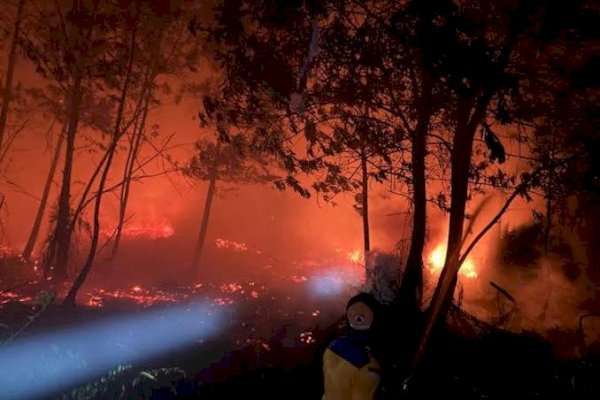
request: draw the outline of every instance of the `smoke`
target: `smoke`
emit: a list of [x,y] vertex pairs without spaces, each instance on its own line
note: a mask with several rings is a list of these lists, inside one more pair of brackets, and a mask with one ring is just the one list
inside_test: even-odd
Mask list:
[[381,304],[390,304],[396,297],[396,292],[401,280],[401,261],[399,257],[392,253],[376,250],[369,253],[366,259],[366,281],[364,290],[373,294]]
[[359,268],[351,268],[346,266],[340,267],[329,268],[318,274],[313,276],[308,280],[309,288],[309,294],[323,300],[330,298],[337,298],[359,288],[363,278]]

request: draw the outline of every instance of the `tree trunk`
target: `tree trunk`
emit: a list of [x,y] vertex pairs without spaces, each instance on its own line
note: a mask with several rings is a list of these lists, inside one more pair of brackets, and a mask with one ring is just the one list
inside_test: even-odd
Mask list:
[[206,236],[212,204],[215,192],[218,172],[218,167],[220,148],[220,142],[217,140],[215,159],[210,171],[209,185],[207,191],[199,235],[195,246],[190,265],[191,274],[195,276],[200,261]]
[[54,260],[50,260],[51,264],[45,267],[51,269],[48,275],[60,281],[66,279],[68,274],[68,265],[72,231],[70,228],[70,189],[73,164],[75,140],[78,127],[82,96],[82,82],[81,77],[77,77],[70,94],[69,115],[68,125],[66,139],[66,144],[64,165],[61,189],[59,200],[55,232],[55,236],[56,256]]
[[411,244],[408,255],[400,289],[400,303],[411,313],[420,311],[423,288],[423,254],[426,232],[426,179],[425,170],[426,144],[432,110],[430,97],[432,88],[431,78],[424,73],[422,92],[420,96],[418,107],[418,122],[412,136],[411,169],[413,184],[413,218]]
[[457,282],[458,272],[460,268],[460,254],[463,238],[463,229],[466,205],[468,197],[468,186],[472,152],[475,131],[484,117],[488,101],[479,102],[471,118],[469,117],[474,105],[473,100],[459,99],[457,106],[457,123],[454,136],[451,159],[451,203],[449,228],[446,259],[429,308],[424,331],[413,362],[413,369],[418,363],[428,341],[433,329],[446,313],[450,305]]
[[362,140],[360,157],[361,157],[362,185],[362,194],[361,198],[362,208],[363,235],[364,243],[364,259],[366,260],[368,254],[370,250],[370,234],[369,219],[368,196],[368,171],[366,147],[365,142],[366,140],[363,136]]
[[[546,285],[545,298],[539,318],[540,323],[543,323],[546,318],[550,301],[552,296],[551,266],[548,258],[551,247],[551,241],[552,221],[554,209],[554,193],[553,180],[554,176],[552,167],[549,171],[548,180],[546,184],[546,219],[544,229],[544,255],[546,259],[543,263],[542,267],[544,272],[544,278]],[[549,158],[550,165],[554,164],[555,136],[553,131],[552,134],[552,140]]]
[[114,244],[111,256],[113,258],[117,255],[124,225],[132,178],[135,161],[138,156],[144,134],[145,127],[149,106],[149,101],[151,92],[149,91],[146,95],[143,112],[139,126],[134,129],[133,138],[132,138],[123,176],[123,184],[121,191],[119,209],[119,218],[116,230]]
[[22,259],[29,260],[35,246],[39,233],[46,207],[50,191],[60,156],[61,151],[65,136],[66,125],[60,133],[51,162],[50,168],[47,176],[40,203],[28,241],[22,253]]
[[10,51],[9,53],[7,69],[4,86],[4,92],[2,98],[2,107],[0,113],[0,152],[3,145],[8,117],[9,106],[10,104],[16,57],[23,11],[25,2],[25,0],[19,0],[16,17],[14,26]]
[[82,193],[78,203],[73,212],[70,224],[70,231],[73,232],[75,231],[76,224],[80,216],[88,204],[93,198],[88,198],[88,196],[98,175],[100,175],[102,168],[105,164],[108,158],[111,149],[107,149],[104,154],[102,158],[96,167],[91,176],[87,181],[86,185]]
[[161,44],[163,35],[161,29],[157,29],[156,36],[150,39],[153,44],[151,51],[153,61],[148,68],[144,86],[142,90],[144,103],[141,120],[137,120],[130,143],[130,147],[125,166],[123,177],[123,185],[121,188],[119,208],[119,218],[115,234],[114,244],[112,249],[111,258],[115,257],[119,251],[120,243],[124,226],[127,207],[130,193],[131,183],[135,162],[142,146],[147,117],[154,88],[154,81],[157,75],[158,64],[160,59]]
[[112,140],[108,151],[108,155],[98,187],[98,192],[95,201],[92,236],[90,248],[85,263],[70,289],[63,303],[65,305],[75,306],[77,293],[85,281],[90,271],[95,259],[99,240],[100,226],[100,221],[99,221],[102,199],[107,179],[118,143],[124,132],[122,132],[122,122],[124,114],[128,91],[132,76],[131,75],[135,50],[135,41],[137,30],[133,29],[131,36],[131,44],[127,69],[119,103]]

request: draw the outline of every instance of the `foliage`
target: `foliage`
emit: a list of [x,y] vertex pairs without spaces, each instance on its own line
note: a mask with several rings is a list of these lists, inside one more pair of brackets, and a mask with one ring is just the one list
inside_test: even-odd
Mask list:
[[122,399],[131,398],[132,389],[131,384],[133,374],[131,365],[119,365],[114,369],[109,371],[106,376],[100,378],[93,382],[87,383],[57,397],[53,400],[89,400],[101,398]]
[[92,400],[101,398],[112,399],[148,399],[153,397],[151,396],[160,390],[163,396],[166,389],[173,397],[177,397],[177,383],[187,376],[185,371],[179,367],[159,368],[147,370],[135,370],[132,365],[120,365],[111,370],[104,376],[92,382],[84,384],[69,391],[53,398],[53,400]]
[[270,172],[272,162],[269,158],[255,148],[247,137],[241,134],[227,136],[227,141],[217,144],[209,140],[201,140],[196,143],[196,153],[183,170],[186,175],[199,180],[211,180],[211,168],[216,164],[216,171],[215,178],[220,181],[235,184],[242,184],[265,183],[274,181],[277,177]]
[[537,249],[542,243],[542,230],[543,226],[539,223],[535,223],[511,229],[506,229],[502,234],[498,248],[498,252],[501,256],[501,260],[506,264],[528,267],[535,265],[537,260],[541,256],[541,252]]

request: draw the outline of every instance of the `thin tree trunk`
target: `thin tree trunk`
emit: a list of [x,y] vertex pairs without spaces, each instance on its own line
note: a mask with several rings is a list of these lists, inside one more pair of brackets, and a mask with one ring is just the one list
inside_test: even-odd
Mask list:
[[139,126],[134,129],[134,136],[132,139],[125,167],[123,179],[123,185],[121,189],[119,214],[119,218],[116,230],[114,242],[111,257],[114,258],[118,252],[123,229],[125,221],[126,212],[129,198],[131,183],[135,161],[138,156],[144,134],[145,127],[149,106],[149,99],[151,94],[150,90],[146,95],[143,114]]
[[75,306],[77,293],[85,281],[90,271],[95,259],[99,240],[100,226],[100,221],[99,221],[102,199],[107,179],[109,173],[119,140],[123,134],[122,129],[122,121],[124,116],[125,106],[131,78],[135,49],[135,41],[137,29],[133,29],[131,36],[131,44],[127,69],[119,103],[112,140],[109,149],[108,155],[98,187],[98,191],[95,203],[93,222],[93,229],[91,243],[87,258],[81,270],[70,289],[63,303],[65,305]]
[[25,0],[19,0],[13,32],[10,51],[9,53],[7,69],[4,86],[4,92],[2,98],[2,107],[0,113],[0,151],[4,143],[4,139],[8,117],[9,107],[12,94],[12,89],[18,42],[19,41],[20,29]]
[[50,168],[47,176],[40,203],[28,241],[22,253],[22,259],[29,260],[35,246],[39,233],[46,207],[50,191],[60,156],[61,151],[65,136],[66,126],[64,126],[59,136],[51,162]]
[[84,189],[79,200],[77,207],[74,209],[69,228],[71,232],[74,232],[76,224],[81,214],[89,202],[88,197],[89,193],[92,189],[93,184],[100,173],[107,160],[109,155],[110,149],[107,149],[104,154],[102,158],[96,167],[91,176],[87,181],[86,187]]
[[114,244],[112,249],[111,258],[115,257],[119,250],[123,230],[125,222],[126,212],[129,199],[131,184],[135,162],[140,151],[143,141],[147,117],[153,90],[154,81],[157,74],[158,63],[160,59],[161,44],[163,35],[161,30],[158,28],[155,38],[149,39],[153,42],[152,51],[152,59],[153,61],[149,67],[143,90],[143,100],[144,102],[141,120],[136,119],[136,124],[139,120],[139,125],[134,128],[133,137],[130,143],[130,150],[127,157],[123,178],[123,185],[121,188],[119,208],[119,218],[115,234]]
[[72,231],[70,228],[70,191],[73,163],[75,139],[78,127],[82,96],[82,82],[81,77],[77,77],[70,94],[69,119],[66,140],[66,144],[64,164],[61,189],[59,201],[55,235],[56,255],[55,260],[49,260],[53,264],[45,267],[51,269],[48,275],[58,280],[64,280],[67,276]]
[[207,233],[208,226],[211,209],[216,187],[216,183],[218,176],[218,168],[220,148],[220,142],[217,141],[215,159],[210,171],[209,184],[207,191],[199,235],[195,246],[190,265],[191,274],[195,275],[200,261]]
[[368,195],[368,173],[367,156],[365,142],[366,140],[363,136],[362,140],[360,157],[361,157],[362,185],[362,194],[361,198],[362,206],[363,235],[364,243],[364,255],[366,261],[367,257],[370,250],[370,235],[369,218]]
[[460,99],[457,105],[457,123],[454,136],[451,159],[451,206],[446,259],[429,308],[424,331],[412,364],[413,368],[417,365],[433,330],[437,323],[446,313],[451,303],[454,291],[457,284],[457,278],[460,267],[460,251],[462,246],[465,212],[468,195],[468,188],[473,142],[476,129],[483,118],[488,101],[483,101],[478,105],[471,118],[468,117],[473,107],[473,102],[468,100]]
[[[546,220],[544,231],[544,251],[545,259],[542,266],[544,273],[544,278],[546,282],[547,288],[545,292],[545,298],[539,318],[540,322],[543,323],[546,318],[549,305],[552,294],[551,266],[548,258],[551,245],[551,239],[552,219],[554,207],[553,201],[554,199],[553,184],[554,186],[553,178],[554,176],[552,168],[549,168],[549,174],[547,183]],[[555,135],[552,133],[552,140],[549,163],[552,164],[554,161],[555,139]]]
[[423,284],[423,252],[425,243],[426,231],[426,177],[425,172],[426,142],[432,110],[430,102],[431,87],[432,83],[428,74],[423,74],[423,86],[418,105],[418,121],[412,138],[411,167],[413,186],[413,207],[414,207],[411,242],[400,290],[400,302],[407,311],[412,313],[420,310],[422,300]]

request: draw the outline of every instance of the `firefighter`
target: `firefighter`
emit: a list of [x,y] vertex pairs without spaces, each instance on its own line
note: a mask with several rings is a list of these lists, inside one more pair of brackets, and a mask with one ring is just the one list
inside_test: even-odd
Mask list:
[[349,333],[333,341],[325,351],[323,358],[324,390],[323,400],[374,400],[380,381],[379,364],[373,356],[371,349],[373,342],[373,325],[377,318],[380,306],[378,302],[371,294],[362,292],[351,298],[346,306],[346,317],[349,328]]

